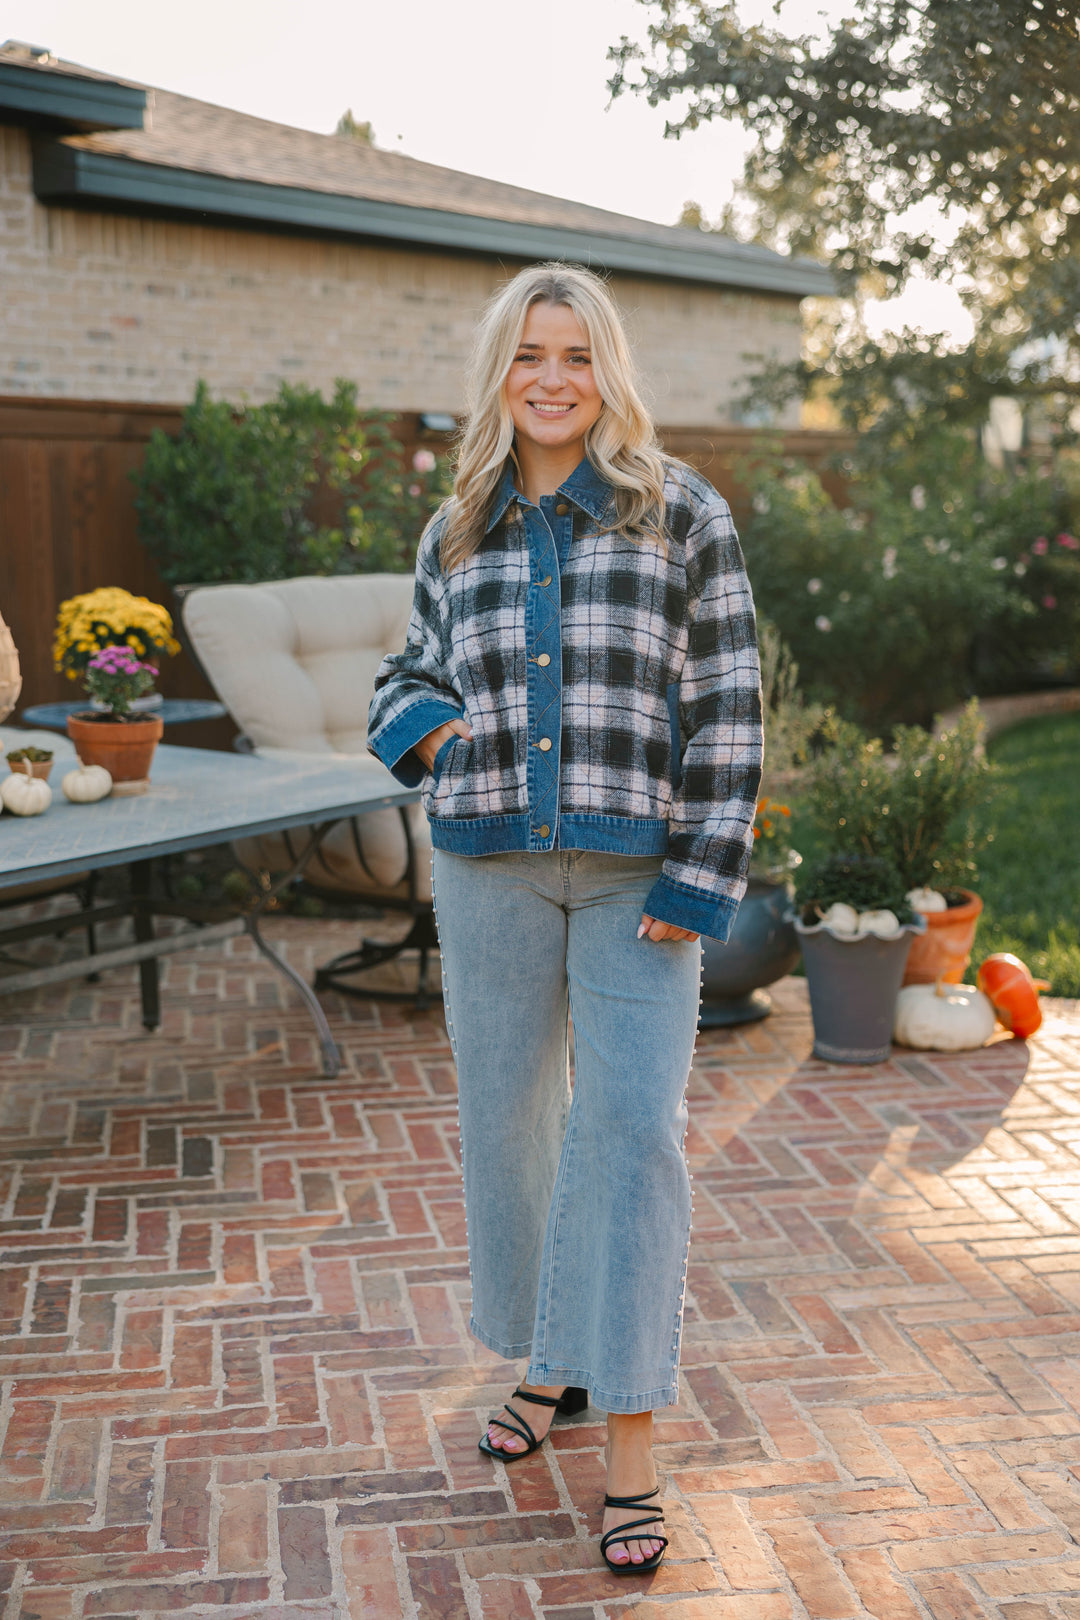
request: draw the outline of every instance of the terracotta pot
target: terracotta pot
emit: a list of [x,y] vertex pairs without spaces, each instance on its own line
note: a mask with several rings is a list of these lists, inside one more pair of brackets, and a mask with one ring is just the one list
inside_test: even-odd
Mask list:
[[927,925],[926,932],[912,943],[903,984],[935,983],[939,978],[948,983],[962,983],[971,955],[978,918],[983,908],[982,899],[972,891],[958,890],[965,901],[944,911],[924,914]]
[[27,765],[33,777],[43,780],[47,779],[54,763],[52,759],[44,761],[13,761],[8,755],[8,763],[11,771],[18,774],[27,774]]
[[76,714],[67,717],[67,730],[82,763],[102,765],[110,772],[115,784],[145,782],[149,775],[151,760],[164,729],[161,717],[157,716],[128,721],[107,721]]

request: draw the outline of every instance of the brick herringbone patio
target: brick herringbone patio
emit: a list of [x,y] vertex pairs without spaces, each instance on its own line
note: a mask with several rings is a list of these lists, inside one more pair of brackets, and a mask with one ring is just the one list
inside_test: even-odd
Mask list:
[[[681,1404],[657,1423],[673,1548],[656,1577],[619,1580],[603,1570],[596,1547],[602,1431],[595,1414],[557,1427],[552,1446],[507,1470],[480,1457],[475,1438],[513,1373],[465,1335],[468,1282],[455,1142],[454,1075],[441,1016],[328,1000],[348,1067],[337,1081],[320,1079],[309,1024],[275,975],[240,943],[168,961],[163,1031],[142,1032],[133,973],[0,1004],[0,1390],[0,1589],[6,1620],[100,1620],[186,1610],[231,1620],[592,1619],[723,1620],[1080,1618],[1080,1008],[1051,1002],[1047,1027],[1030,1047],[1009,1040],[962,1058],[903,1057],[869,1071],[814,1063],[801,983],[788,980],[766,1025],[701,1038],[691,1088],[696,1207]],[[304,970],[352,941],[348,924],[278,920],[272,932]]]

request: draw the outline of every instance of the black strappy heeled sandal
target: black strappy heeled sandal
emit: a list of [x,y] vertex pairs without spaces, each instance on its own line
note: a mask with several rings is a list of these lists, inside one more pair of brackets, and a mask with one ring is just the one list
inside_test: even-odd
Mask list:
[[[502,1410],[510,1413],[516,1421],[507,1422],[501,1416],[491,1421],[515,1434],[527,1443],[524,1451],[507,1451],[491,1445],[485,1432],[478,1442],[478,1448],[487,1455],[506,1461],[515,1460],[528,1456],[537,1450],[541,1444],[525,1418],[506,1403]],[[557,1415],[571,1416],[585,1409],[588,1404],[588,1391],[580,1387],[568,1386],[561,1397],[549,1397],[525,1391],[518,1387],[511,1398],[516,1398],[538,1405],[555,1409]]]
[[[656,1508],[647,1517],[633,1520],[608,1532],[601,1537],[600,1550],[609,1569],[616,1574],[641,1574],[654,1570],[662,1561],[670,1539],[654,1531],[648,1533],[638,1527],[664,1522],[664,1516],[661,1508]],[[626,1563],[615,1563],[608,1556],[607,1548],[614,1542],[643,1541],[659,1540],[664,1544],[651,1558],[635,1564],[628,1556]],[[659,1496],[660,1485],[651,1490],[634,1496],[621,1497],[605,1495],[604,1506],[618,1508],[644,1508],[651,1497]]]

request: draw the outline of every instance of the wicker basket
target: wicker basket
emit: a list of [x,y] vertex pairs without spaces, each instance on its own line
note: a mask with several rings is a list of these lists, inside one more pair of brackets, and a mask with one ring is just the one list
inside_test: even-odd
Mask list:
[[6,718],[13,710],[20,694],[22,685],[18,655],[10,630],[0,616],[0,721]]

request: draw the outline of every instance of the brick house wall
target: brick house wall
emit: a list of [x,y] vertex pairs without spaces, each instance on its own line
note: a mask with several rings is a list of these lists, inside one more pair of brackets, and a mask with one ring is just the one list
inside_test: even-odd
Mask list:
[[[32,194],[30,134],[19,126],[0,126],[0,394],[174,404],[187,402],[201,376],[219,396],[260,400],[273,395],[282,379],[327,389],[338,375],[356,380],[363,404],[398,411],[459,411],[461,376],[478,310],[492,289],[512,270],[494,258],[281,234],[270,231],[42,205]],[[798,297],[615,273],[611,283],[628,320],[657,416],[670,426],[704,428],[728,423],[752,354],[797,359],[802,339]]]

